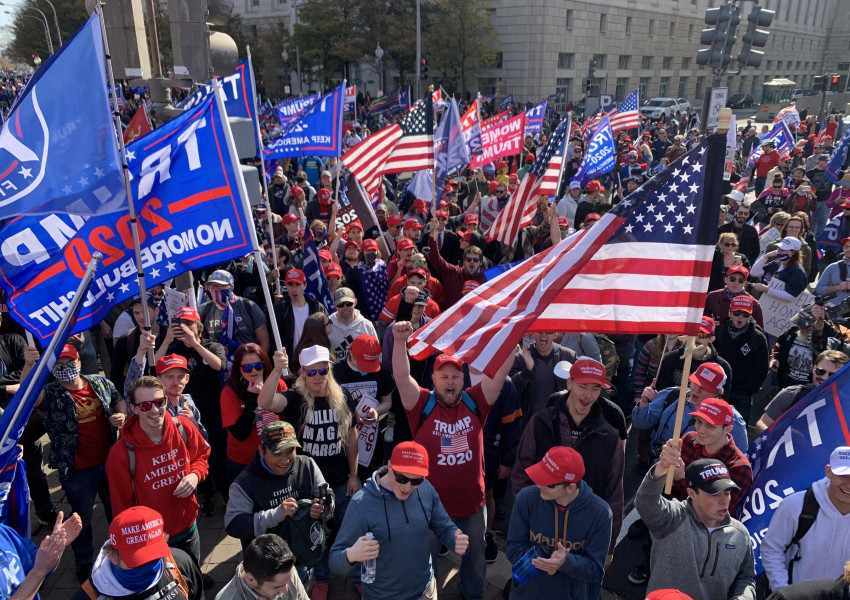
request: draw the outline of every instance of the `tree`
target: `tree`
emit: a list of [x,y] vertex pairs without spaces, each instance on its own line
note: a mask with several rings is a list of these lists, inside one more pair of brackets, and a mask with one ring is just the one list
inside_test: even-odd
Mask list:
[[469,91],[467,86],[470,79],[481,67],[492,65],[497,58],[498,34],[488,18],[486,0],[437,0],[433,8],[434,12],[432,24],[424,35],[424,47],[423,54],[427,54],[431,66],[441,72],[447,85],[462,93]]
[[302,73],[311,73],[319,79],[320,89],[326,90],[344,77],[351,63],[359,61],[362,57],[363,32],[360,28],[360,20],[361,8],[356,0],[307,0],[299,11],[299,23],[295,24],[290,52],[294,55],[296,46],[300,53]]
[[[23,61],[32,66],[32,56],[37,55],[44,61],[49,55],[42,18],[36,10],[25,10],[25,7],[33,7],[42,11],[47,17],[49,33],[53,42],[54,50],[58,50],[59,46],[51,7],[44,0],[25,0],[13,11],[12,30],[12,38],[5,50],[5,55],[14,60]],[[84,24],[88,17],[88,13],[85,7],[85,0],[52,0],[56,10],[63,41],[67,42],[78,29]]]

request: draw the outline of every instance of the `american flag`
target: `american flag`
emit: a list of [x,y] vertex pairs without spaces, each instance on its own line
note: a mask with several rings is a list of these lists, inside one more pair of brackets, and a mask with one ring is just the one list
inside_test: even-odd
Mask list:
[[521,181],[516,193],[499,213],[487,232],[487,240],[497,240],[506,245],[513,245],[521,228],[530,222],[536,210],[538,194],[549,193],[542,191],[543,185],[548,190],[556,188],[562,160],[563,147],[565,144],[566,136],[570,129],[570,117],[561,121],[544,148]]
[[478,287],[410,337],[410,355],[420,359],[438,350],[455,356],[491,377],[514,352],[518,343],[528,328],[550,331],[644,334],[653,333],[696,335],[702,314],[715,244],[725,150],[725,135],[712,135],[677,160],[603,216],[599,222],[562,240],[559,244],[533,256],[502,275]]
[[598,109],[581,125],[580,133],[585,146],[587,146],[595,130],[602,121],[605,115],[603,112]]
[[401,90],[397,89],[387,94],[375,99],[368,105],[368,113],[371,115],[386,112],[389,110],[397,110],[399,105],[398,103]]
[[400,124],[394,124],[371,135],[342,156],[342,161],[360,182],[370,198],[374,197],[379,188],[383,174],[388,173],[423,170],[434,167],[433,134],[433,113],[430,99],[424,103],[416,107],[406,115]]
[[469,451],[469,448],[467,440],[467,435],[462,435],[457,437],[441,437],[440,449],[441,453],[460,453]]
[[564,89],[560,89],[553,94],[547,97],[546,101],[548,105],[552,105],[556,104],[564,93]]
[[632,93],[622,102],[612,109],[608,114],[609,119],[613,132],[640,127],[639,104],[639,93],[637,90]]
[[827,122],[828,111],[824,111],[823,118],[819,128],[817,137],[815,141],[815,145],[823,144],[825,138],[827,134],[826,128]]

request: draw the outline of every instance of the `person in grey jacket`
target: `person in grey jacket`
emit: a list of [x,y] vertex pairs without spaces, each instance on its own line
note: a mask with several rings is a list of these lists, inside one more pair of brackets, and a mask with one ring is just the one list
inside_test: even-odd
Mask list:
[[[352,498],[329,557],[331,571],[338,574],[347,574],[355,563],[377,558],[375,580],[371,583],[363,582],[361,591],[362,599],[418,600],[422,598],[436,598],[436,586],[428,544],[429,531],[433,531],[444,545],[461,555],[467,553],[469,538],[454,524],[446,512],[435,489],[425,478],[429,469],[429,458],[426,449],[416,442],[408,441],[396,446],[387,465],[376,472]],[[374,539],[368,541],[366,533],[372,533]]]
[[565,361],[574,364],[579,356],[575,351],[555,343],[554,339],[558,334],[554,332],[535,332],[531,334],[534,340],[534,345],[524,345],[522,351],[516,355],[509,374],[516,387],[520,397],[524,425],[529,422],[532,416],[544,408],[551,395],[565,389],[565,381],[554,374],[554,367],[558,362]]
[[[635,507],[651,533],[654,542],[650,562],[651,571],[647,592],[665,588],[675,588],[691,596],[695,600],[755,600],[754,558],[748,531],[742,523],[731,517],[728,510],[732,488],[737,487],[728,474],[728,470],[722,462],[714,459],[698,459],[685,467],[680,455],[681,441],[669,440],[662,449],[660,460],[646,475],[635,497]],[[677,469],[685,468],[685,476],[689,485],[687,501],[669,500],[662,496],[667,472],[670,467]]]
[[243,552],[243,560],[236,568],[235,575],[216,596],[214,600],[258,600],[263,599],[286,600],[310,600],[300,580],[295,574],[294,567],[295,557],[286,542],[276,534],[264,534],[254,539]]

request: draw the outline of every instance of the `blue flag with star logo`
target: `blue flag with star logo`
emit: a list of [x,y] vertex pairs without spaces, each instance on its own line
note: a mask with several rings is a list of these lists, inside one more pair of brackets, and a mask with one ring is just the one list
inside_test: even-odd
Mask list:
[[579,181],[583,187],[589,181],[614,169],[616,162],[616,147],[613,137],[613,132],[608,117],[604,117],[590,139],[587,151],[576,173],[570,181]]
[[825,465],[829,464],[832,451],[839,446],[850,446],[850,434],[845,416],[850,414],[850,364],[845,364],[838,372],[803,398],[795,403],[760,436],[751,443],[747,455],[753,469],[753,483],[748,493],[738,505],[738,519],[748,528],[755,556],[757,573],[762,571],[760,547],[776,509],[783,499],[796,492],[802,492],[825,475]]
[[[224,122],[213,95],[186,112],[126,147],[132,189],[138,219],[142,264],[148,286],[162,282],[183,272],[217,264],[251,253],[250,235],[236,182],[241,175],[232,163],[225,139]],[[104,254],[72,334],[87,329],[100,322],[114,305],[139,294],[128,211],[84,219],[78,215],[27,216],[11,220],[0,232],[0,284],[6,289],[8,309],[11,316],[43,342],[53,335],[94,252]]]
[[12,108],[0,132],[0,221],[23,214],[52,215],[56,213],[91,215],[126,210],[126,198],[116,135],[107,98],[107,87],[100,21],[94,12],[85,25],[34,74]]
[[264,160],[306,156],[340,156],[341,152],[342,129],[345,82],[331,92],[313,101],[287,123],[285,124],[282,134],[265,147],[262,152]]

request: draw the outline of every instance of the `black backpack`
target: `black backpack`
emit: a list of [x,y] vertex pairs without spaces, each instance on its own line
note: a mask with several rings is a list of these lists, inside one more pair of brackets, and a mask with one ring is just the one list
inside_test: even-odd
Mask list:
[[797,529],[785,549],[786,553],[792,546],[796,546],[795,555],[790,561],[788,566],[789,580],[789,584],[793,583],[793,571],[794,563],[800,560],[800,552],[799,543],[812,527],[817,517],[819,510],[819,504],[815,496],[813,488],[809,487],[805,492],[802,509],[798,519]]

